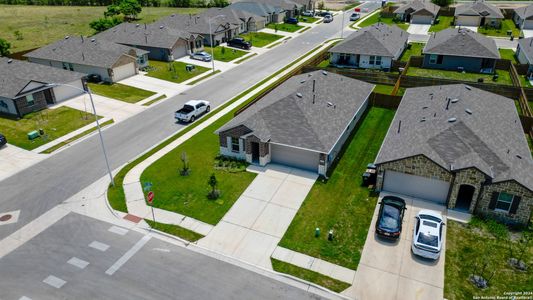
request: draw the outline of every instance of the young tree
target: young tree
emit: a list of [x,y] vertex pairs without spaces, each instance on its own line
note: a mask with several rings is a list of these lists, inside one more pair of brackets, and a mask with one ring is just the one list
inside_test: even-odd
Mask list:
[[180,172],[182,176],[186,176],[189,175],[190,168],[189,167],[189,162],[188,157],[185,151],[181,153],[181,157],[180,158],[182,162],[183,166],[181,172]]
[[5,40],[1,38],[0,39],[0,56],[6,56],[10,54],[10,47],[11,47],[10,43]]
[[214,173],[210,176],[210,177],[208,181],[209,186],[211,187],[211,191],[208,196],[211,199],[217,199],[219,196],[219,191],[216,189],[218,184],[218,181]]

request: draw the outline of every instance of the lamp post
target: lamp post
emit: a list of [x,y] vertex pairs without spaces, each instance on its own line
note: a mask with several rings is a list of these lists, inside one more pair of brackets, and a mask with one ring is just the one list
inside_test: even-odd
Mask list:
[[211,45],[212,63],[212,70],[213,74],[215,72],[214,53],[214,42],[213,35],[214,35],[211,28],[211,24],[212,20],[213,20],[220,17],[225,17],[225,15],[216,15],[218,16],[210,17],[208,18],[209,30],[211,38]]
[[102,134],[100,125],[93,100],[92,95],[89,88],[86,90],[80,88],[72,85],[67,84],[51,83],[46,85],[52,87],[61,86],[65,86],[73,88],[81,91],[84,93],[89,95],[90,100],[93,110],[93,112],[96,122],[99,135],[102,148],[105,161],[109,177],[110,177],[111,183],[113,187],[115,186],[114,181],[110,167],[104,142]]
[[341,10],[342,15],[341,30],[341,39],[343,38],[344,26],[345,26],[344,23],[345,12],[346,13],[344,10]]

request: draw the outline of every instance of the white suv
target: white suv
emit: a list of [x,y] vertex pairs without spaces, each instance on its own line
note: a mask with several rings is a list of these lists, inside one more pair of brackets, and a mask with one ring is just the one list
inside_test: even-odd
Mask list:
[[422,210],[417,214],[415,227],[413,232],[412,251],[415,255],[430,259],[436,260],[439,258],[442,246],[443,229],[444,224],[442,215],[436,211],[426,210]]

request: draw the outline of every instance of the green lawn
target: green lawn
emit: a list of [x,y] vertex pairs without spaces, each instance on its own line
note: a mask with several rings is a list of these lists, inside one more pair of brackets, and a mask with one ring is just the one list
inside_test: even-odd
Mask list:
[[110,84],[103,84],[87,83],[93,93],[110,98],[130,103],[135,103],[156,94],[155,92],[149,91],[134,87],[118,83]]
[[[516,244],[507,237],[501,237],[501,227],[493,222],[487,223],[476,219],[468,225],[449,220],[447,224],[447,231],[444,297],[451,300],[468,299],[488,299],[495,296],[504,296],[506,292],[531,292],[533,285],[533,270],[532,265],[533,245],[530,245],[527,257],[530,266],[526,272],[517,271],[508,265],[507,260],[509,256],[509,245]],[[477,272],[479,272],[483,262],[488,262],[489,266],[485,272],[485,277],[490,277],[493,271],[496,271],[486,290],[479,289],[468,281],[469,275],[474,272],[474,264],[478,264]]]
[[439,21],[438,24],[435,24],[430,27],[429,32],[436,32],[441,31],[450,27],[454,27],[453,25],[454,17],[452,16],[438,16]]
[[[215,61],[216,60],[226,62],[228,62],[234,60],[243,56],[247,54],[248,52],[231,48],[221,47],[223,46],[218,46],[214,48],[213,47]],[[212,48],[205,45],[204,49],[207,53],[211,54]]]
[[498,29],[489,27],[485,28],[482,26],[478,28],[478,33],[491,36],[508,36],[507,33],[510,29],[511,30],[514,37],[518,37],[520,34],[520,29],[517,28],[512,19],[503,19],[501,28]]
[[240,37],[242,37],[247,41],[251,43],[253,47],[263,47],[272,43],[284,37],[284,36],[280,35],[261,32],[250,32],[245,34],[241,34]]
[[519,75],[521,82],[521,86],[524,87],[533,87],[531,84],[529,79],[524,75]]
[[[88,113],[64,106],[53,109],[47,109],[37,112],[25,115],[21,120],[13,120],[5,118],[0,118],[0,132],[5,135],[9,143],[27,150],[31,150],[36,148],[95,121],[94,117],[90,112]],[[45,135],[30,141],[27,137],[27,133],[38,129],[44,129]]]
[[[394,88],[394,86],[390,85],[377,84],[374,89],[373,91],[376,93],[391,95],[392,92]],[[405,88],[400,87],[397,93],[398,96],[402,96],[405,92]]]
[[496,74],[500,75],[496,82],[492,81],[493,74],[466,73],[459,72],[455,71],[442,70],[432,69],[427,69],[414,67],[410,67],[407,71],[407,75],[410,76],[426,77],[457,80],[477,82],[478,78],[483,78],[485,83],[492,83],[506,85],[512,85],[512,83],[509,72],[504,70],[496,70]]
[[[82,132],[57,144],[39,153],[44,154],[49,154],[85,136],[99,129],[95,126]],[[99,124],[101,128],[114,123],[114,119],[112,119],[100,124]]]
[[309,270],[281,261],[271,258],[271,262],[274,270],[281,273],[285,273],[311,282],[327,288],[330,290],[337,292],[341,292],[346,289],[351,285],[349,284],[332,278],[313,271]]
[[[353,136],[348,139],[346,152],[342,156],[338,164],[328,180],[324,182],[320,180],[315,183],[281,241],[278,245],[352,269],[357,269],[377,199],[375,196],[371,196],[367,188],[361,186],[361,175],[364,171],[367,163],[373,162],[394,115],[394,111],[375,107],[370,109]],[[332,241],[328,241],[326,232],[333,228],[336,238]],[[315,238],[314,233],[316,227],[320,228],[323,233],[320,237]]]
[[185,68],[188,63],[173,61],[175,62],[169,62],[155,61],[151,60],[149,63],[151,67],[151,70],[149,70],[147,76],[155,77],[156,78],[173,82],[180,83],[210,70],[211,69],[200,66],[194,65],[195,69],[189,73]]
[[376,13],[363,21],[363,22],[359,24],[359,27],[366,27],[374,24],[380,22],[391,25],[393,24],[399,27],[404,30],[405,30],[409,27],[409,23],[397,22],[395,19],[391,18],[384,18],[380,16],[380,13]]
[[270,23],[265,26],[270,29],[288,32],[294,32],[299,30],[303,28],[304,26],[294,24],[280,23]]
[[299,22],[308,23],[313,23],[319,20],[320,19],[316,17],[302,16],[298,16],[298,20]]
[[517,64],[518,64],[518,61],[515,55],[515,51],[514,51],[511,49],[498,49],[501,57],[502,59],[506,59],[511,61],[512,63]]
[[194,242],[204,237],[203,235],[197,233],[177,225],[169,224],[165,224],[152,221],[154,220],[145,219],[145,220],[151,228],[179,237],[190,242]]
[[420,56],[422,55],[422,51],[425,45],[426,44],[418,43],[410,43],[409,45],[410,47],[406,49],[405,50],[402,55],[400,59],[400,61],[402,61],[407,62],[411,56]]
[[520,104],[518,100],[514,100],[515,106],[517,111],[519,115],[522,115],[522,110],[520,106]]
[[[77,35],[90,35],[94,34],[94,30],[89,27],[89,23],[94,20],[103,17],[106,6],[51,6],[33,5],[29,6],[19,5],[0,5],[0,28],[1,38],[7,39],[11,44],[11,52],[17,52],[40,47],[61,39],[66,35],[76,36]],[[149,7],[148,7],[143,7],[137,23],[150,23],[162,17],[170,15],[174,13],[180,14],[185,14],[201,12],[202,8]],[[19,31],[22,35],[22,39],[16,39],[15,31]]]

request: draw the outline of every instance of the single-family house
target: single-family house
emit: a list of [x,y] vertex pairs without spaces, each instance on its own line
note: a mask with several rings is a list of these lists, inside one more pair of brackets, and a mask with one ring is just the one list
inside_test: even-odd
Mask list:
[[531,38],[519,39],[517,47],[516,54],[515,54],[520,64],[527,64],[528,66],[527,76],[532,78],[533,74],[533,37],[529,37]]
[[[161,25],[147,24],[135,24],[125,22],[96,35],[92,38],[102,39],[148,51],[148,58],[163,61],[172,61],[176,59],[192,53],[203,50],[203,37],[197,34],[193,34],[180,30]],[[137,62],[142,65],[142,61]]]
[[211,8],[201,13],[203,16],[214,17],[221,15],[225,16],[226,20],[230,23],[234,25],[238,26],[238,30],[237,34],[248,32],[253,32],[262,29],[266,26],[266,18],[247,11],[235,8],[231,6],[232,5],[222,8]]
[[480,73],[493,73],[495,70],[496,60],[500,59],[500,54],[494,40],[481,34],[465,28],[449,28],[439,32],[432,33],[422,52],[424,57],[423,64],[423,68],[429,68],[462,71]]
[[219,136],[220,146],[220,154],[263,166],[269,163],[277,163],[312,171],[322,175],[326,174],[352,131],[356,126],[367,108],[368,99],[375,85],[332,73],[317,71],[292,77],[254,103],[216,131]]
[[[134,75],[138,73],[138,68],[144,67],[148,65],[148,61],[147,57],[148,51],[134,48],[102,39],[89,38],[81,36],[68,36],[61,40],[25,54],[29,61],[32,62],[91,75],[94,74],[99,75],[103,81],[110,82],[115,82]],[[140,65],[138,62],[144,62]]]
[[265,20],[266,24],[283,22],[285,18],[285,11],[278,6],[278,7],[264,3],[259,2],[247,1],[241,1],[243,2],[237,1],[239,2],[234,2],[227,7],[236,10],[244,11],[249,13],[263,17],[266,21]]
[[85,88],[84,83],[85,74],[68,71],[52,67],[4,57],[0,57],[0,114],[16,116],[21,117],[29,113],[44,109],[49,105],[60,102],[81,94]]
[[514,13],[513,18],[515,25],[521,29],[533,29],[533,4],[529,4],[531,5],[521,7],[514,9]]
[[440,6],[434,4],[430,1],[420,0],[416,0],[400,6],[393,12],[400,20],[414,24],[433,24],[440,10]]
[[409,34],[405,31],[396,26],[392,26],[381,23],[362,28],[348,36],[345,40],[331,48],[329,51],[330,55],[330,63],[335,66],[344,67],[381,69],[391,69],[392,61],[399,59],[407,45],[408,38]]
[[275,8],[279,13],[284,15],[278,16],[277,20],[272,22],[282,22],[285,18],[294,17],[302,12],[308,6],[310,1],[306,0],[238,0],[233,3],[243,2],[252,3],[256,3],[270,6]]
[[474,2],[467,4],[463,4],[456,7],[454,15],[455,19],[455,26],[488,26],[498,28],[501,26],[501,22],[504,18],[502,11],[497,7],[482,0],[478,0]]
[[509,223],[526,224],[530,221],[533,208],[533,159],[513,100],[505,97],[462,84],[433,86],[407,89],[403,97],[377,156],[375,163],[378,171],[376,187],[378,190],[401,194],[444,205],[449,208],[479,215],[493,217]]

